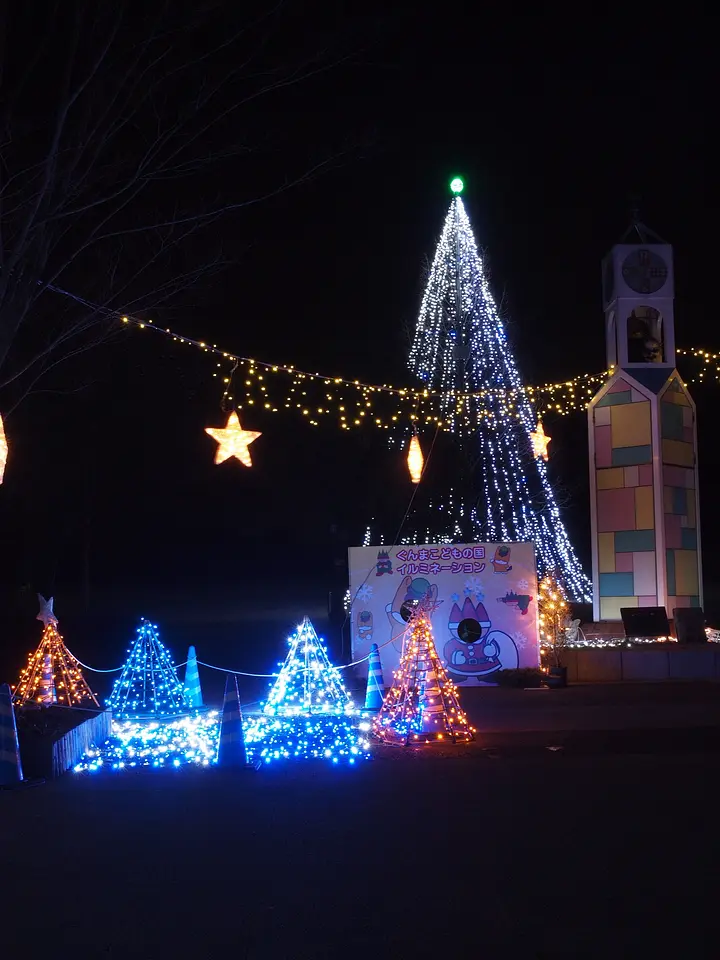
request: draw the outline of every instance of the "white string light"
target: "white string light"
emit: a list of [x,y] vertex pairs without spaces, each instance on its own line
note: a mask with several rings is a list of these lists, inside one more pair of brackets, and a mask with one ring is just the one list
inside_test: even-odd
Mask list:
[[[487,542],[532,541],[537,545],[539,574],[559,570],[570,596],[576,600],[591,600],[591,585],[578,560],[561,519],[544,460],[533,455],[532,435],[536,433],[537,415],[524,388],[478,252],[469,218],[459,195],[454,197],[448,212],[424,294],[410,355],[410,367],[430,393],[439,394],[440,417],[458,437],[472,433],[480,448],[480,485],[476,505],[469,510],[474,539]],[[461,525],[459,520],[448,532],[455,536]],[[442,513],[453,515],[446,505]]]

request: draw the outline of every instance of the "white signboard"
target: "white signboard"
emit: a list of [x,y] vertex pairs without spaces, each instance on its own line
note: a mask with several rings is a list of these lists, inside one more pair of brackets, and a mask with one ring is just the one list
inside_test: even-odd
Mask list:
[[[388,548],[379,546],[349,548],[349,563],[351,599],[352,660],[367,656],[372,643],[378,644],[386,685],[399,663],[403,636],[412,606],[427,596],[437,604],[432,619],[436,647],[454,682],[469,686],[492,681],[497,670],[539,666],[537,615],[537,582],[534,545],[526,542],[497,544],[415,545]],[[358,673],[366,672],[367,664],[361,664]]]

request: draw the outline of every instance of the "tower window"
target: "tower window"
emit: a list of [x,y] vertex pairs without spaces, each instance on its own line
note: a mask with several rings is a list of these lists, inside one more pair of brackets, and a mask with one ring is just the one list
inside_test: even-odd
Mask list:
[[631,363],[663,363],[665,354],[663,332],[662,317],[657,309],[646,306],[635,307],[627,319],[628,360]]

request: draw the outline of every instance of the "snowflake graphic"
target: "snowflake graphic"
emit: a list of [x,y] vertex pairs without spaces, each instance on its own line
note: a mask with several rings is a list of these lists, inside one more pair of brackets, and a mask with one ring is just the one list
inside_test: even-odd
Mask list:
[[450,599],[452,603],[458,604],[460,600],[460,595],[456,592],[452,594],[451,593]]
[[469,596],[473,593],[476,597],[480,603],[484,598],[484,594],[481,588],[480,581],[475,577],[471,577],[466,580],[464,586],[464,592],[465,596]]
[[529,582],[524,579],[520,579],[517,584],[517,591],[525,591],[529,589]]
[[372,597],[373,591],[372,585],[364,584],[358,589],[356,596],[356,600],[357,599],[364,603],[369,602]]
[[524,649],[528,644],[527,639],[524,634],[517,632],[513,634],[513,639],[517,648],[520,650]]

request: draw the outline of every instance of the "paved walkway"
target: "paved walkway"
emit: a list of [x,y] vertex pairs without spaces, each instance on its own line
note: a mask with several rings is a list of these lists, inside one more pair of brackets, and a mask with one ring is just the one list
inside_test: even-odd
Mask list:
[[680,683],[642,684],[600,684],[571,686],[563,690],[510,690],[498,688],[469,688],[461,691],[461,701],[478,733],[471,751],[546,749],[560,747],[566,751],[588,754],[598,753],[720,751],[720,683]]
[[469,688],[460,690],[461,701],[477,729],[487,732],[519,733],[529,731],[593,731],[639,729],[657,729],[720,726],[720,683],[687,682],[683,683],[594,684],[569,686],[565,689],[510,690],[499,688]]
[[0,794],[0,854],[3,866],[1,955],[29,960],[78,956],[86,960],[393,960],[612,960],[616,958],[717,957],[716,813],[711,784],[717,773],[717,756],[581,756],[543,750],[535,758],[485,754],[476,761],[440,761],[432,750],[415,762],[372,761],[350,769],[322,763],[279,764],[259,772],[181,769],[65,778],[37,789]]

